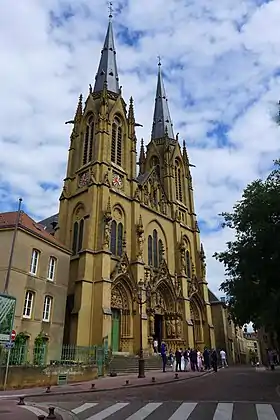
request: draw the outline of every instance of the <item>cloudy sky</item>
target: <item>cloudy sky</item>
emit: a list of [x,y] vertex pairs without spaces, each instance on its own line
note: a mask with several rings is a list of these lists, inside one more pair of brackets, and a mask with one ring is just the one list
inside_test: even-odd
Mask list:
[[[223,267],[211,257],[214,251],[223,249],[232,232],[220,229],[219,212],[230,210],[249,181],[267,174],[274,158],[280,157],[280,133],[272,118],[275,103],[280,99],[280,44],[278,35],[280,24],[280,1],[228,0],[212,2],[204,0],[119,0],[114,3],[114,28],[119,72],[124,98],[134,97],[136,118],[144,127],[138,129],[138,137],[149,141],[156,84],[157,56],[161,56],[166,88],[175,129],[187,143],[191,163],[197,166],[193,170],[196,209],[199,219],[208,262],[208,279],[211,287],[216,293],[223,276]],[[1,2],[0,25],[0,82],[1,86],[0,119],[0,211],[15,209],[17,197],[23,196],[25,208],[38,221],[56,212],[63,179],[65,174],[70,127],[63,123],[73,117],[79,93],[87,95],[89,83],[93,83],[107,26],[108,7],[105,0],[5,0]]]

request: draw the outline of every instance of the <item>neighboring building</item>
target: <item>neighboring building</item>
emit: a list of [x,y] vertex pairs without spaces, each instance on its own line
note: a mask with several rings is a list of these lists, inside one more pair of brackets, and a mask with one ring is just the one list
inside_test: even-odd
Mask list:
[[246,341],[244,338],[242,329],[236,326],[230,318],[228,309],[226,303],[225,299],[221,298],[220,301],[209,289],[209,299],[211,306],[213,323],[214,327],[216,343],[216,347],[219,352],[222,348],[226,353],[229,364],[238,363],[246,363],[246,353],[247,349],[246,345]]
[[[163,82],[163,74],[159,63],[152,133],[145,150],[142,140],[138,161],[139,171],[137,175],[137,141],[135,131],[136,124],[132,97],[129,102],[128,111],[119,85],[112,25],[110,20],[94,86],[90,88],[85,104],[80,97],[73,123],[66,176],[61,196],[56,237],[68,247],[72,247],[65,333],[65,342],[83,346],[102,344],[106,338],[113,352],[138,352],[140,345],[140,320],[137,298],[137,290],[141,280],[150,285],[151,297],[147,296],[147,302],[143,307],[142,323],[143,327],[143,346],[145,351],[151,351],[153,339],[164,340],[169,348],[186,345],[192,347],[215,346],[214,333],[207,288],[205,259],[194,207],[192,179],[185,142],[180,146],[178,135],[175,136]],[[42,222],[52,230],[52,221],[57,219],[57,214]]]
[[257,362],[261,363],[262,361],[260,346],[257,333],[253,332],[244,332],[244,337],[246,340],[247,353],[248,361],[250,362],[257,363]]
[[[44,356],[46,361],[60,358],[65,316],[65,311],[69,273],[70,252],[40,225],[22,211],[20,216],[13,257],[8,292],[17,299],[14,325],[17,335],[21,337],[21,343],[26,342],[31,357],[34,344],[40,342],[44,348]],[[18,213],[14,212],[0,213],[0,287],[3,292],[13,236]]]

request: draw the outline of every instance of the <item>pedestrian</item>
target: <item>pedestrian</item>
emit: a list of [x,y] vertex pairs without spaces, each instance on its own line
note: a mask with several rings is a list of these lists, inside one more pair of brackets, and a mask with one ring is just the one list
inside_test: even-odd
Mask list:
[[166,346],[164,342],[162,342],[161,347],[161,352],[162,362],[163,372],[166,372],[167,356],[166,354],[167,350]]
[[210,355],[208,349],[205,347],[203,354],[203,355],[205,370],[209,370],[210,368]]
[[221,362],[222,368],[227,367],[228,367],[228,364],[226,358],[226,352],[222,349],[220,352]]
[[193,371],[197,370],[198,372],[197,357],[197,351],[194,349],[193,348],[190,352],[190,359],[191,367],[192,371]]
[[217,353],[215,349],[212,349],[211,356],[211,362],[214,372],[217,372],[217,368],[218,358]]
[[155,338],[153,343],[154,353],[157,354],[158,352],[158,342],[156,338]]
[[185,350],[183,354],[184,360],[184,371],[187,371],[188,370],[189,358],[189,354],[188,350]]
[[182,353],[178,348],[175,353],[176,366],[175,370],[177,371],[175,372],[182,371],[181,366],[182,357]]

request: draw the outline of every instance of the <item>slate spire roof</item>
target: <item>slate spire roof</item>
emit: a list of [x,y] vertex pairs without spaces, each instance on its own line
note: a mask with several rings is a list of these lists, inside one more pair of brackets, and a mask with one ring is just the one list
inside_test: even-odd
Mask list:
[[152,139],[157,139],[162,138],[166,136],[171,139],[175,139],[173,130],[173,126],[170,115],[168,104],[168,99],[167,99],[163,80],[163,76],[161,70],[161,63],[159,60],[158,67],[158,74],[155,104],[153,121],[152,132]]
[[114,40],[112,22],[112,16],[110,13],[108,27],[105,39],[103,48],[101,51],[101,56],[97,73],[95,79],[94,92],[98,92],[102,91],[104,86],[104,82],[107,82],[107,90],[117,94],[120,92],[119,81],[116,59],[116,52],[114,44]]

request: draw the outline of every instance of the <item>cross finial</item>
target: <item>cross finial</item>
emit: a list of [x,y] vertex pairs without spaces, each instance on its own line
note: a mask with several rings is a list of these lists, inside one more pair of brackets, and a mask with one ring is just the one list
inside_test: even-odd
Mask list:
[[109,17],[110,20],[113,16],[112,13],[113,13],[113,9],[112,2],[108,2]]
[[158,66],[161,66],[161,56],[156,57],[158,58]]

